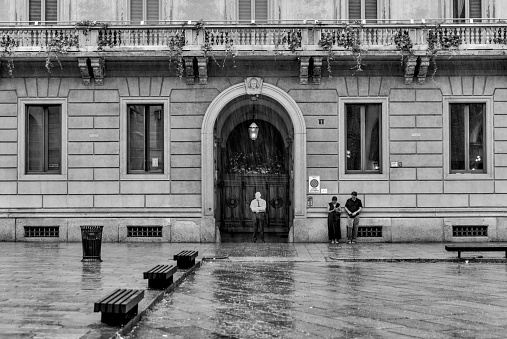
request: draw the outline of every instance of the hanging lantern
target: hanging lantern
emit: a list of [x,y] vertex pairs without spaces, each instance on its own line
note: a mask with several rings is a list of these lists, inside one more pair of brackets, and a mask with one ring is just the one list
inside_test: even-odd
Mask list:
[[258,136],[258,132],[259,128],[255,123],[256,122],[252,122],[248,129],[250,139],[252,140],[256,140],[257,136]]

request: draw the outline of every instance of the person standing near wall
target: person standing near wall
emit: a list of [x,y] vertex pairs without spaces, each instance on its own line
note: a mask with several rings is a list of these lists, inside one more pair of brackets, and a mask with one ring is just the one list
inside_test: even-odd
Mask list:
[[266,216],[265,214],[266,210],[266,201],[261,198],[261,193],[256,191],[255,195],[255,199],[252,200],[250,207],[253,213],[253,217],[252,219],[254,228],[253,235],[253,242],[255,243],[257,240],[257,232],[259,229],[261,240],[264,244],[264,227]]
[[334,244],[334,243],[338,244],[340,237],[341,239],[340,230],[340,222],[339,224],[341,210],[340,205],[337,201],[337,197],[333,196],[331,201],[328,205],[328,234],[330,242]]
[[347,223],[347,236],[348,240],[347,243],[356,243],[357,233],[358,232],[359,216],[363,206],[361,200],[357,198],[357,192],[353,191],[351,194],[351,198],[348,199],[345,205],[345,209],[347,213],[348,218]]

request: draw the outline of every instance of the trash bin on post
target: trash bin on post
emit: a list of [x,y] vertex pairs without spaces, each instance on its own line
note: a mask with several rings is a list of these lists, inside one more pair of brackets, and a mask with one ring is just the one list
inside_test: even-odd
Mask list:
[[102,232],[103,226],[81,226],[82,243],[83,251],[83,257],[82,262],[87,261],[101,261],[101,248]]

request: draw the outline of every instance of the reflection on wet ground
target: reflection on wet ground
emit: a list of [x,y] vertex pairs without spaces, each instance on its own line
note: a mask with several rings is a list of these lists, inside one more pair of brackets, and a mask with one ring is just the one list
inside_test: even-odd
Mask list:
[[247,262],[215,261],[205,263],[195,275],[188,278],[174,293],[170,294],[150,312],[127,338],[356,338],[504,338],[507,327],[507,270],[505,264],[488,263],[474,264],[446,263],[322,262]]

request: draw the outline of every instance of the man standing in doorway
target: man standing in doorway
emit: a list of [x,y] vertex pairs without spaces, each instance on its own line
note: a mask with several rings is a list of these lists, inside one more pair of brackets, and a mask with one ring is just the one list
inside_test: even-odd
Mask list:
[[346,201],[345,208],[348,216],[347,225],[347,233],[348,243],[356,243],[356,239],[358,231],[359,218],[359,214],[363,208],[361,200],[357,198],[357,192],[353,191],[350,198]]
[[265,218],[266,208],[266,201],[261,198],[261,193],[256,191],[255,195],[255,199],[252,200],[250,207],[253,213],[253,224],[254,228],[253,235],[253,242],[255,243],[257,240],[257,232],[259,228],[261,240],[264,244],[264,225],[266,217]]

